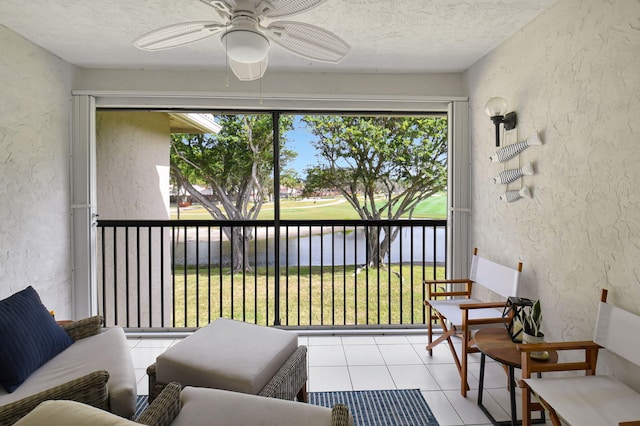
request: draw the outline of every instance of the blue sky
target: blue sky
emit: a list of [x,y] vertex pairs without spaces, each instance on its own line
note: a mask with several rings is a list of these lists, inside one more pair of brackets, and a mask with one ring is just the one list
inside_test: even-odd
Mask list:
[[294,125],[295,129],[286,133],[286,135],[289,140],[287,147],[299,153],[295,160],[291,162],[288,166],[296,170],[299,174],[301,178],[305,177],[304,170],[310,165],[318,163],[318,160],[315,155],[315,150],[310,143],[314,138],[314,137],[299,120],[297,115],[294,121]]

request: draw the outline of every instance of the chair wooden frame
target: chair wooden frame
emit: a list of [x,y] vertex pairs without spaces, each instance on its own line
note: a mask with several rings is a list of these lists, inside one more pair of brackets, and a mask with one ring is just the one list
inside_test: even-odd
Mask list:
[[[572,395],[571,402],[579,404],[579,411],[596,424],[615,424],[627,426],[640,426],[640,394],[615,378],[607,376],[596,375],[596,371],[599,349],[606,349],[640,366],[640,355],[637,350],[640,343],[636,333],[640,325],[640,316],[628,312],[607,303],[607,289],[602,289],[596,328],[593,341],[548,342],[539,344],[517,345],[521,352],[522,372],[522,379],[519,384],[522,389],[522,405],[523,417],[522,424],[526,426],[531,424],[531,412],[545,408],[549,413],[550,420],[554,426],[565,424],[560,421],[563,412],[572,409],[566,407],[563,401],[553,399],[553,393],[548,393],[548,387],[540,387],[546,380],[552,388],[562,390],[564,385],[576,390],[578,394]],[[531,363],[531,352],[544,350],[569,351],[579,351],[584,355],[578,361],[569,360],[555,364]],[[584,371],[584,376],[555,377],[550,379],[533,378],[537,373],[552,372],[568,372],[571,371]],[[606,383],[608,388],[607,393],[613,395],[619,402],[610,404],[597,398],[603,394],[602,383]],[[543,397],[537,395],[539,403],[532,401],[532,392],[539,389]],[[581,398],[591,397],[598,399],[598,403],[590,404]],[[589,383],[598,389],[592,392]],[[607,417],[604,421],[600,416]]]
[[[428,327],[428,343],[426,348],[430,356],[435,346],[446,341],[452,354],[461,378],[461,393],[465,398],[469,389],[468,382],[468,354],[480,352],[473,341],[472,331],[483,325],[502,323],[502,315],[503,309],[509,296],[518,296],[518,289],[519,277],[522,270],[522,263],[519,263],[517,269],[509,268],[478,256],[478,249],[474,248],[470,277],[464,279],[424,280],[427,298],[424,303],[427,308]],[[484,302],[473,297],[474,284],[487,289],[503,297],[504,301],[496,302]],[[433,320],[438,320],[442,328],[442,333],[437,339],[433,340]],[[460,336],[462,340],[462,351],[459,357],[451,338],[453,336]],[[447,285],[447,290],[439,291],[438,286]],[[455,285],[465,287],[461,290],[450,288]]]

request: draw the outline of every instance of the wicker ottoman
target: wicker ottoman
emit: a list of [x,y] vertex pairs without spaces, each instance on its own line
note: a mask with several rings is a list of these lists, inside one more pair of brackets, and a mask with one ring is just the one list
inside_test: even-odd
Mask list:
[[149,379],[149,400],[152,401],[162,390],[167,383],[176,382],[186,386],[191,386],[222,389],[245,393],[291,400],[297,397],[299,401],[307,402],[306,387],[307,375],[306,346],[298,346],[297,334],[288,331],[220,318],[173,346],[156,358],[156,363],[147,368]]

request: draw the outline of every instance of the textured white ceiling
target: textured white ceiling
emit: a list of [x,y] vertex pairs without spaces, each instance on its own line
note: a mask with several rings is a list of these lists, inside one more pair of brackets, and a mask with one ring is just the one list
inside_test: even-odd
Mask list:
[[[466,69],[553,4],[556,0],[329,0],[312,10],[288,19],[310,23],[332,31],[352,45],[350,53],[340,64],[326,64],[303,59],[273,44],[269,56],[269,72],[283,71],[397,73],[459,72]],[[224,70],[225,58],[217,35],[190,45],[159,52],[141,51],[132,46],[131,41],[140,35],[159,27],[181,22],[204,20],[221,21],[214,9],[196,0],[0,0],[0,23],[72,64],[89,68],[155,69],[178,70]]]

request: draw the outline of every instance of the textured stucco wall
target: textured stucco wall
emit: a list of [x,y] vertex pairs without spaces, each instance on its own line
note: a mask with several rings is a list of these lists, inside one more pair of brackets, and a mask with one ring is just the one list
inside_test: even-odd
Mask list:
[[0,300],[31,284],[38,291],[44,303],[62,318],[71,314],[71,297],[69,153],[70,89],[74,70],[70,65],[0,25],[0,173]]
[[[100,219],[155,219],[164,220],[169,219],[169,159],[170,135],[169,118],[166,113],[129,111],[123,112],[98,111],[96,119],[96,148],[97,210]],[[159,309],[150,313],[151,306],[159,306],[161,294],[161,282],[170,283],[170,251],[165,249],[163,270],[160,262],[153,262],[149,278],[149,257],[144,249],[138,254],[135,246],[148,247],[150,238],[155,251],[152,259],[156,260],[161,247],[160,238],[164,239],[164,248],[170,247],[170,235],[168,231],[161,235],[158,228],[150,233],[144,228],[137,232],[129,232],[130,247],[125,247],[125,232],[120,228],[117,241],[119,260],[114,263],[112,254],[114,243],[112,230],[105,234],[105,274],[98,270],[98,288],[102,291],[102,278],[106,280],[108,306],[112,308],[114,299],[118,301],[119,324],[125,324],[128,318],[129,325],[135,327],[163,326]],[[171,291],[165,283],[164,317],[171,319]],[[132,291],[127,299],[127,286],[140,286],[140,298]],[[107,325],[113,324],[115,310],[106,313]],[[102,244],[102,233],[97,236],[99,257]],[[128,254],[128,265],[124,259],[123,252]],[[131,303],[129,307],[125,306],[127,300]],[[113,298],[117,291],[117,299]],[[137,322],[138,314],[141,319]]]
[[[472,244],[481,248],[486,255],[508,264],[524,262],[525,295],[541,299],[545,319],[544,330],[549,340],[589,339],[592,335],[601,287],[610,288],[609,301],[640,314],[640,103],[640,1],[560,0],[557,4],[470,68],[465,75],[470,97],[472,148]],[[490,182],[505,166],[487,160],[495,150],[493,125],[484,112],[484,103],[492,96],[503,96],[518,114],[518,128],[507,133],[507,143],[525,139],[535,130],[540,132],[544,146],[530,148],[521,155],[520,162],[533,161],[537,174],[522,179],[532,190],[533,199],[507,203],[498,200],[506,187]],[[604,355],[603,370],[624,370],[625,361]],[[620,374],[640,390],[640,374],[636,367]],[[507,163],[507,168],[518,167],[518,159]],[[508,189],[518,189],[521,182],[515,182]]]
[[170,132],[168,115],[164,113],[140,112],[118,112],[98,111],[96,119],[97,200],[97,209],[100,219],[161,219],[165,220],[169,218],[169,160]]

